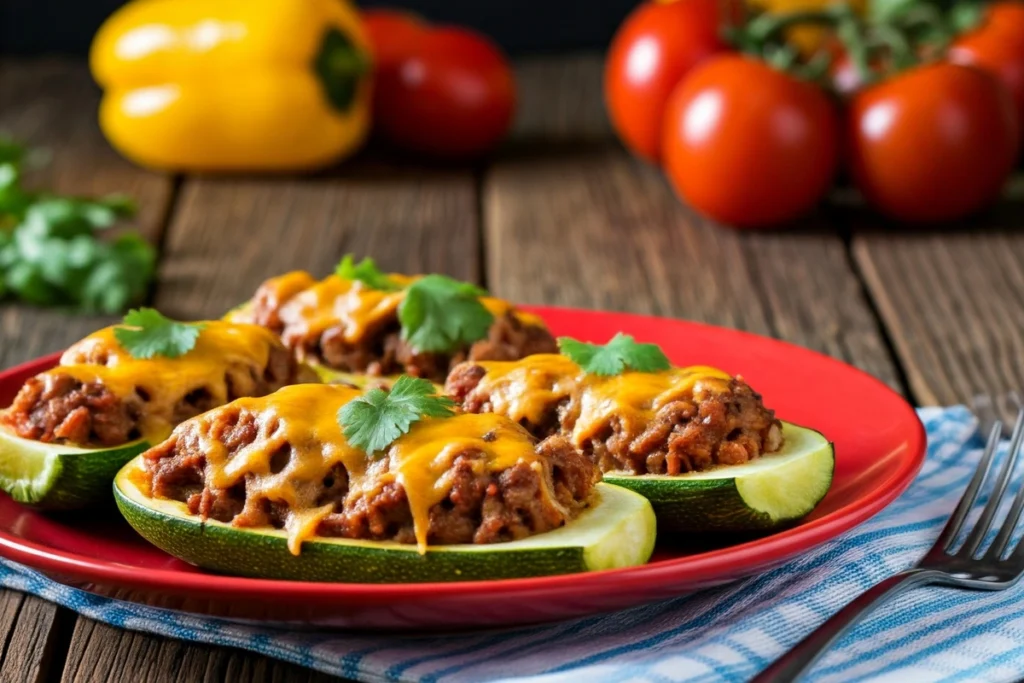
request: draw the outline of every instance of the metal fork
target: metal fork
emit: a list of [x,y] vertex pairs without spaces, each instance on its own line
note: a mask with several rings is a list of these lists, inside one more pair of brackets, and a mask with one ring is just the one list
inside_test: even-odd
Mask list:
[[[1024,488],[1019,481],[1011,486],[1012,477],[1024,434],[1024,408],[1018,414],[1011,436],[1009,450],[995,483],[990,499],[962,545],[955,549],[956,542],[990,471],[1002,431],[1002,422],[993,423],[982,457],[967,489],[934,545],[916,566],[884,580],[850,603],[754,679],[752,683],[774,683],[794,681],[815,663],[827,648],[884,601],[913,588],[933,584],[978,590],[1003,590],[1015,584],[1024,572],[1024,542],[1011,546],[1015,528],[1024,508]],[[1012,505],[993,542],[985,549],[982,549],[1001,504],[1014,494]]]

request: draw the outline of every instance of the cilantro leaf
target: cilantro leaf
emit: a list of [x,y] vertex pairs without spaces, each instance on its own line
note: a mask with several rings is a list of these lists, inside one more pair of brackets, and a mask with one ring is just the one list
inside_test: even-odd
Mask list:
[[494,320],[493,316],[478,299],[487,293],[474,285],[436,274],[426,276],[414,282],[406,291],[405,297],[398,309],[402,338],[419,352],[448,352],[462,345],[474,342],[485,337]]
[[131,200],[119,194],[97,199],[60,196],[43,192],[28,192],[22,185],[22,170],[27,166],[40,165],[42,156],[0,136],[0,297],[17,299],[42,306],[64,306],[87,312],[116,313],[144,296],[155,271],[155,255],[152,247],[136,233],[125,233],[110,242],[98,239],[97,232],[114,226],[120,219],[133,215],[137,209]]
[[123,324],[114,328],[114,336],[133,358],[142,359],[149,359],[157,355],[169,358],[178,358],[194,348],[201,330],[206,326],[200,323],[182,323],[167,318],[153,308],[140,308],[129,312],[124,318]]
[[437,388],[429,381],[402,375],[394,384],[389,393],[377,387],[339,409],[337,418],[349,443],[371,455],[382,451],[403,434],[407,433],[413,423],[425,417],[446,418],[454,415],[454,401],[447,397],[437,395]]
[[343,279],[361,282],[373,289],[384,291],[396,291],[400,289],[399,285],[393,281],[384,273],[378,269],[373,259],[368,257],[356,264],[352,255],[346,254],[336,268],[336,275]]
[[637,343],[633,337],[619,332],[605,345],[588,344],[568,337],[559,337],[558,342],[561,353],[571,359],[587,373],[606,376],[618,375],[628,369],[639,372],[654,372],[669,369],[672,365],[658,345],[647,343]]

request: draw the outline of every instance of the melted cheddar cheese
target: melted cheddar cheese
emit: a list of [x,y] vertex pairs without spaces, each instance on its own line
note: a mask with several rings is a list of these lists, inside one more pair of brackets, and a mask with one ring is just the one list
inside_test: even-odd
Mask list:
[[[405,297],[404,289],[422,277],[390,273],[388,277],[403,289],[390,292],[375,290],[358,281],[347,280],[333,274],[317,282],[307,272],[295,271],[268,280],[261,289],[272,305],[280,304],[279,318],[285,327],[284,337],[287,344],[291,338],[318,337],[329,329],[340,328],[341,337],[351,345],[397,319],[397,309]],[[515,310],[510,302],[491,297],[483,297],[479,300],[496,318],[511,312],[525,325],[542,327],[543,323],[538,316]]]
[[624,434],[635,435],[643,431],[661,408],[674,401],[696,399],[725,392],[732,377],[721,370],[706,366],[675,368],[656,373],[627,372],[614,376],[602,376],[584,373],[581,368],[565,356],[554,354],[538,354],[516,361],[483,361],[475,363],[487,371],[475,390],[489,397],[490,409],[517,422],[542,423],[554,404],[570,400],[578,402],[579,415],[574,424],[571,437],[574,447],[581,448],[592,439],[599,437],[611,420],[618,420]]
[[[293,385],[261,398],[244,398],[191,420],[199,422],[200,450],[206,454],[206,485],[224,489],[245,481],[247,505],[259,505],[262,498],[286,504],[288,508],[285,524],[291,552],[298,555],[302,541],[315,535],[319,523],[335,509],[332,504],[318,505],[317,497],[335,465],[341,463],[347,472],[349,485],[345,508],[358,504],[358,499],[376,497],[384,486],[397,482],[404,489],[412,515],[415,534],[420,552],[426,551],[429,529],[429,510],[448,496],[452,487],[452,465],[456,455],[471,450],[483,455],[475,464],[484,472],[497,474],[523,461],[536,469],[546,466],[536,451],[534,439],[520,426],[497,414],[462,414],[447,418],[425,418],[415,423],[383,453],[374,458],[348,443],[337,420],[339,409],[362,394],[360,390],[336,385]],[[238,410],[256,417],[257,434],[252,443],[232,452],[215,436],[223,430],[212,429],[221,410]],[[556,500],[553,490],[546,492],[552,501]],[[188,422],[178,430],[190,429]],[[281,453],[288,458],[283,465]]]
[[193,391],[205,390],[216,404],[227,403],[232,373],[242,373],[247,378],[253,367],[261,373],[268,363],[271,348],[281,345],[271,333],[263,327],[210,320],[198,336],[193,349],[178,358],[154,357],[150,359],[134,359],[116,340],[113,327],[105,328],[74,344],[62,354],[59,366],[42,374],[67,375],[86,383],[98,382],[121,399],[139,398],[145,401],[139,425],[142,437],[154,443],[164,439],[175,425],[173,417],[176,405]]

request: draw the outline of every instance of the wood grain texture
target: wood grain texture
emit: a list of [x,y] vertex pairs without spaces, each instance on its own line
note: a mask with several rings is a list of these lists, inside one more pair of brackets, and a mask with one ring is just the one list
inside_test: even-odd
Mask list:
[[515,66],[518,88],[518,110],[507,149],[513,154],[524,147],[558,147],[562,145],[608,140],[612,138],[612,129],[604,110],[603,101],[602,56],[589,54],[554,59],[541,57],[519,61]]
[[916,399],[927,406],[970,402],[975,395],[984,394],[996,397],[1005,417],[1015,412],[1003,399],[1010,392],[1024,393],[1024,257],[1024,202],[1008,203],[964,229],[897,234],[873,230],[878,224],[868,217],[862,220],[863,231],[854,237],[853,252],[888,329]]
[[[96,122],[99,94],[84,65],[55,60],[20,61],[0,60],[0,135],[8,136],[43,154],[49,160],[26,175],[26,182],[33,187],[76,195],[97,196],[113,193],[125,193],[137,201],[140,214],[131,224],[154,242],[158,240],[172,193],[172,180],[168,177],[140,170],[119,157],[103,139]],[[76,316],[15,305],[0,305],[0,367],[6,367],[40,355],[62,349],[87,333],[110,322],[110,317]]]
[[438,270],[469,281],[479,279],[477,212],[473,176],[458,172],[437,172],[395,177],[384,176],[325,178],[305,180],[190,180],[185,183],[165,247],[155,304],[170,314],[186,318],[217,316],[250,296],[265,278],[293,269],[305,269],[319,276],[327,275],[345,252],[373,256],[381,267],[397,271]]
[[126,680],[160,683],[218,683],[224,681],[236,681],[250,683],[325,683],[341,679],[253,654],[124,631],[82,617],[76,625],[67,664],[61,679],[63,683],[119,683]]
[[75,619],[75,615],[39,598],[10,591],[2,591],[0,595],[0,635],[2,646],[0,653],[0,683],[38,683],[59,676],[68,642],[69,630]]
[[[99,97],[84,66],[58,61],[20,61],[0,60],[0,133],[43,152],[49,162],[32,170],[25,179],[30,186],[79,195],[102,195],[115,192],[127,193],[138,201],[141,210],[136,225],[148,238],[156,240],[171,194],[171,179],[138,170],[119,158],[105,143],[94,120]],[[74,614],[35,597],[4,591],[0,593],[0,636],[5,644],[0,671],[0,681],[36,681],[59,671],[70,633],[60,625],[74,623]],[[0,367],[7,367],[62,348],[96,328],[108,324],[110,317],[74,316],[6,303],[0,306]]]
[[[484,183],[484,226],[489,285],[500,295],[518,300],[629,311],[687,318],[780,337],[852,362],[898,389],[898,376],[874,317],[848,261],[843,239],[820,218],[808,220],[805,230],[786,234],[743,233],[721,228],[691,212],[679,202],[656,169],[630,158],[617,144],[596,138],[570,155],[508,154],[488,170]],[[566,112],[603,112],[599,88],[592,87],[600,62],[567,66],[571,75],[559,77],[557,65],[521,73],[522,104]],[[555,132],[573,129],[572,121],[557,118]],[[546,115],[522,112],[527,120],[544,121]]]

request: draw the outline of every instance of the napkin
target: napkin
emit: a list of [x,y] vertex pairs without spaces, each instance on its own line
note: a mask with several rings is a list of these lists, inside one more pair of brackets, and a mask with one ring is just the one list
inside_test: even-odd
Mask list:
[[[241,648],[360,681],[527,681],[531,683],[627,681],[638,683],[746,681],[852,599],[878,581],[914,564],[934,541],[968,483],[983,446],[974,416],[964,407],[920,409],[919,414],[928,431],[928,459],[910,489],[872,520],[775,570],[733,584],[621,612],[547,625],[451,636],[293,632],[242,625],[103,598],[62,585],[20,565],[5,561],[0,564],[0,585],[37,595],[91,618],[120,627],[175,638]],[[807,680],[816,682],[889,681],[900,683],[934,681],[1016,681],[1024,669],[1024,582],[1004,592],[984,593],[926,587],[909,592],[882,607],[824,655]]]

